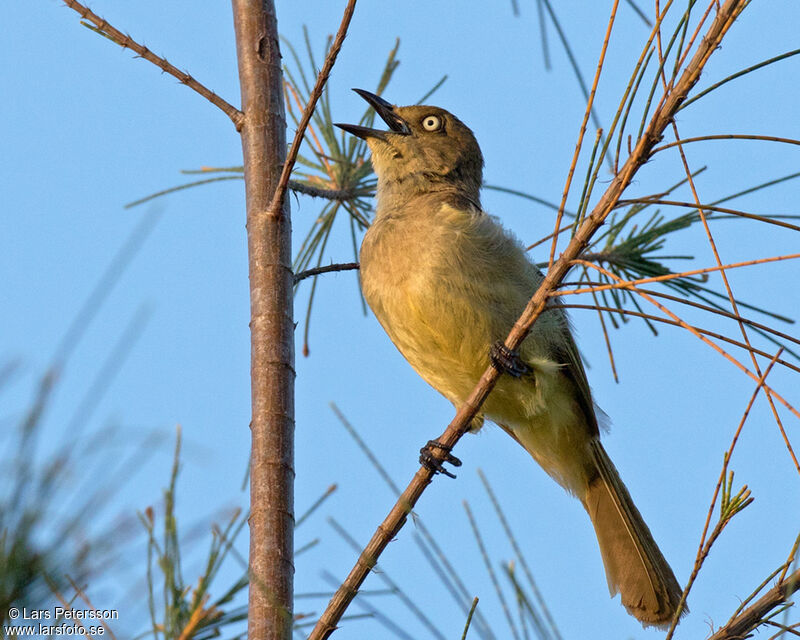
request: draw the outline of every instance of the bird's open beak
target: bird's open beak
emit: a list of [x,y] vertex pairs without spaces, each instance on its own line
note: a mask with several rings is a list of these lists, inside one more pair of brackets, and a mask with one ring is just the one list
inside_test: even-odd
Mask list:
[[394,111],[394,106],[382,98],[374,94],[362,89],[352,89],[370,104],[376,112],[388,126],[391,131],[384,131],[358,125],[343,124],[335,123],[336,126],[362,139],[374,138],[385,139],[387,134],[392,133],[402,135],[410,135],[410,130],[406,122]]

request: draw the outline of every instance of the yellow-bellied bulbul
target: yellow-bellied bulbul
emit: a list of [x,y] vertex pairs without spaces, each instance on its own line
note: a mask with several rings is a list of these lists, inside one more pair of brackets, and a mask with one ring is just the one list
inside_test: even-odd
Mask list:
[[[490,346],[505,338],[543,278],[527,257],[523,245],[480,207],[483,157],[472,131],[457,118],[441,108],[421,105],[398,107],[367,91],[356,90],[388,125],[388,132],[349,124],[337,126],[367,141],[378,180],[376,215],[364,238],[360,254],[361,281],[365,298],[389,337],[418,373],[457,407],[468,397],[488,363],[487,354]],[[556,304],[539,318],[517,354],[494,350],[493,357],[510,375],[502,376],[482,407],[485,417],[495,422],[528,451],[550,476],[582,501],[594,525],[612,596],[618,592],[626,609],[645,625],[666,625],[672,618],[680,601],[681,589],[599,439],[598,418],[583,366],[564,313]],[[481,416],[473,425],[477,430],[482,422]]]

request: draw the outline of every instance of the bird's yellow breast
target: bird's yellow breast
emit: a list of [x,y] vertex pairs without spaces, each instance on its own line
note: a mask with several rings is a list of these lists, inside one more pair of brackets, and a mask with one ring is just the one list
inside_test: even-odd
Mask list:
[[[521,245],[489,215],[473,210],[461,210],[440,202],[435,209],[426,208],[424,198],[417,209],[408,207],[378,216],[366,235],[361,250],[361,277],[365,298],[393,342],[419,375],[457,406],[463,404],[489,364],[488,350],[495,341],[504,340],[542,279],[537,269],[529,262]],[[565,363],[558,360],[558,343],[563,351],[565,323],[560,311],[543,314],[519,350],[522,358],[533,370],[533,376],[518,378],[502,375],[482,407],[484,415],[504,428],[527,449],[546,470],[564,486],[579,494],[587,481],[587,472],[576,451],[584,449],[591,434],[576,398],[576,389],[561,372]]]
[[[488,364],[488,349],[492,343],[505,338],[540,281],[539,273],[528,261],[521,246],[489,215],[472,210],[461,210],[440,203],[435,211],[403,210],[379,216],[366,235],[361,249],[362,285],[366,300],[398,349],[424,379],[457,405],[465,399]],[[546,345],[538,344],[534,337],[526,343],[525,356],[535,360],[546,359]]]

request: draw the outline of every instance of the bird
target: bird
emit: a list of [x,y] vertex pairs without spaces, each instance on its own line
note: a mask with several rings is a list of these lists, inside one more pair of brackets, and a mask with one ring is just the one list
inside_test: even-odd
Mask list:
[[[484,162],[480,147],[471,129],[445,109],[425,105],[397,106],[366,90],[354,89],[387,125],[388,130],[348,124],[335,125],[368,143],[377,180],[375,216],[364,236],[360,250],[360,280],[365,299],[392,342],[420,376],[458,408],[466,400],[490,362],[509,375],[502,375],[469,428],[476,432],[487,418],[498,425],[528,452],[550,477],[581,501],[594,527],[611,596],[620,593],[623,606],[645,626],[666,627],[673,621],[681,601],[681,588],[599,439],[603,412],[595,405],[566,312],[553,301],[516,352],[501,343],[544,278],[518,239],[482,208],[480,194]],[[428,456],[436,471],[441,469],[440,457]],[[461,464],[449,452],[444,459]]]

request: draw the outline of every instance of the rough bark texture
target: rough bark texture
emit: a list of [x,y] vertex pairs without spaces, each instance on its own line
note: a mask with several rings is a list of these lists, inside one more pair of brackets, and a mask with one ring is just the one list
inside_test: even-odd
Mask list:
[[246,193],[251,313],[252,456],[251,461],[250,574],[248,637],[252,640],[284,640],[291,637],[293,588],[294,376],[294,369],[290,219],[288,205],[285,199],[275,211],[269,209],[285,157],[286,149],[281,63],[275,10],[272,0],[232,0],[244,121],[241,129]]

